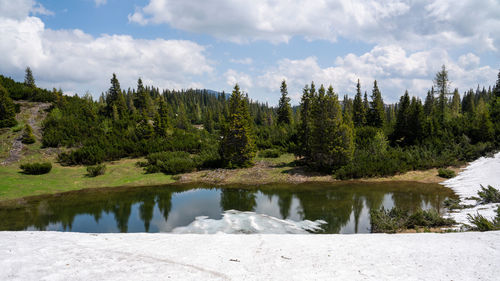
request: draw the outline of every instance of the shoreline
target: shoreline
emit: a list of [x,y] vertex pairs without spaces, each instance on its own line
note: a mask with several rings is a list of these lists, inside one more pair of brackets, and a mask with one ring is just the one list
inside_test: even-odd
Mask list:
[[[102,176],[91,178],[85,177],[84,172],[85,167],[81,166],[75,167],[63,167],[59,165],[54,165],[54,171],[45,175],[36,176],[19,174],[15,166],[0,166],[0,177],[6,174],[16,177],[17,182],[2,192],[2,184],[0,184],[0,206],[10,205],[14,202],[19,202],[49,195],[63,194],[67,192],[84,192],[90,190],[116,190],[126,188],[133,188],[178,185],[216,185],[222,187],[228,187],[232,185],[241,186],[248,186],[298,184],[314,183],[323,184],[371,183],[394,182],[436,184],[443,183],[446,179],[437,176],[437,169],[414,171],[392,176],[344,180],[338,180],[329,175],[320,174],[306,171],[303,167],[296,167],[283,163],[272,162],[276,159],[266,159],[257,161],[254,167],[239,169],[220,169],[204,170],[176,175],[165,175],[161,173],[151,174],[144,174],[141,168],[136,167],[135,163],[142,160],[138,159],[124,159],[107,163],[109,172]],[[133,178],[120,181],[115,179],[122,175]],[[456,172],[462,168],[456,167],[449,167]]]

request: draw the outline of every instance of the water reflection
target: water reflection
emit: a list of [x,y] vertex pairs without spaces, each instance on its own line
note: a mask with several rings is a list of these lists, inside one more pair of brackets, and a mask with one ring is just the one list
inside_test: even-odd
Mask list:
[[443,200],[454,195],[449,189],[436,185],[409,183],[386,183],[380,184],[351,183],[332,185],[321,184],[293,185],[273,185],[250,188],[204,188],[185,186],[173,186],[142,188],[108,189],[68,193],[31,199],[24,203],[0,208],[0,230],[46,230],[88,232],[168,232],[176,227],[188,225],[198,216],[207,216],[213,219],[220,219],[224,210],[252,211],[282,219],[301,220],[323,220],[328,223],[322,226],[325,233],[364,233],[370,231],[369,211],[373,208],[391,208],[395,206],[409,210],[434,208],[441,211]]

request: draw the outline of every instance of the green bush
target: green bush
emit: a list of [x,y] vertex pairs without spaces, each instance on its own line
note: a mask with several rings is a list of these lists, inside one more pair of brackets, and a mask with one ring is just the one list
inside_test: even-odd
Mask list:
[[259,156],[263,158],[277,158],[281,156],[281,151],[278,149],[266,149],[259,152]]
[[36,175],[45,174],[50,172],[52,168],[52,164],[48,162],[43,162],[45,163],[29,163],[20,165],[20,169],[22,169],[24,174]]
[[35,135],[34,137],[32,129],[30,125],[26,124],[24,132],[22,138],[22,143],[27,144],[31,144],[36,142]]
[[373,233],[394,233],[406,229],[417,229],[418,227],[422,227],[426,228],[435,227],[450,226],[456,223],[454,220],[441,217],[437,211],[432,209],[430,210],[418,210],[412,213],[408,211],[397,208],[394,208],[390,210],[386,210],[382,207],[381,209],[375,209],[370,211],[371,231]]
[[456,173],[453,171],[448,169],[442,168],[441,167],[438,171],[438,176],[444,178],[452,178],[456,176]]
[[500,191],[488,185],[487,189],[486,187],[485,189],[481,184],[481,190],[477,192],[480,198],[480,204],[496,203],[500,203]]
[[495,218],[491,221],[487,219],[483,216],[479,214],[477,214],[473,216],[469,214],[468,213],[468,218],[469,222],[473,225],[471,229],[473,230],[480,231],[485,231],[500,230],[500,206],[498,206],[496,211],[497,213]]
[[97,164],[99,165],[89,166],[86,168],[87,172],[87,175],[90,177],[97,177],[97,176],[105,174],[106,169],[106,165],[104,164]]
[[189,153],[185,152],[178,151],[176,152],[161,152],[149,154],[146,158],[147,162],[148,162],[145,168],[146,173],[151,173],[162,172],[166,174],[175,174],[193,171],[196,167],[196,162],[191,158]]

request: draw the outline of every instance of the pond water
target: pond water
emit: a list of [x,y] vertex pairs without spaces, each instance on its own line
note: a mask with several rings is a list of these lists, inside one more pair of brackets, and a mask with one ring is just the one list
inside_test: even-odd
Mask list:
[[228,187],[172,186],[89,190],[38,197],[0,207],[0,230],[44,230],[101,233],[126,232],[169,232],[191,224],[198,216],[206,216],[206,222],[219,225],[224,219],[227,223],[228,210],[248,211],[249,219],[254,228],[260,229],[253,217],[261,215],[275,221],[286,220],[298,222],[305,220],[321,220],[325,222],[317,233],[370,233],[370,209],[383,207],[389,209],[395,206],[409,210],[434,208],[443,213],[443,201],[450,197],[455,197],[451,190],[436,184],[402,183],[364,183],[310,184],[295,185],[266,185],[255,187]]

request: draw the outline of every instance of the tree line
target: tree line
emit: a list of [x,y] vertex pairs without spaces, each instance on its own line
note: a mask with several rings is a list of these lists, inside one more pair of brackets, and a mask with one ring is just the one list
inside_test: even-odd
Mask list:
[[[95,101],[91,96],[64,96],[60,90],[49,91],[37,88],[31,70],[27,68],[24,84],[0,75],[0,124],[4,127],[15,126],[15,105],[12,100],[48,101],[53,104],[43,126],[42,145],[46,147],[69,147],[68,152],[59,154],[59,161],[66,165],[91,165],[125,157],[137,157],[166,152],[186,152],[160,154],[147,158],[155,160],[147,164],[152,171],[168,171],[172,163],[184,163],[185,171],[203,168],[222,167],[235,168],[252,166],[256,154],[277,156],[286,152],[296,154],[298,163],[316,171],[331,173],[340,178],[352,178],[389,175],[404,171],[460,164],[497,149],[500,142],[500,74],[494,87],[471,89],[461,95],[458,89],[451,90],[447,71],[445,65],[437,73],[424,101],[405,92],[395,104],[384,104],[382,93],[375,80],[370,94],[361,92],[361,84],[359,80],[353,98],[345,94],[342,98],[329,86],[310,84],[304,86],[299,107],[291,107],[286,81],[282,81],[280,87],[281,96],[277,107],[253,101],[235,85],[231,95],[207,90],[164,90],[144,85],[139,77],[135,89],[122,90],[116,74],[110,78],[110,88]],[[188,158],[193,161],[181,161],[173,158]]]

